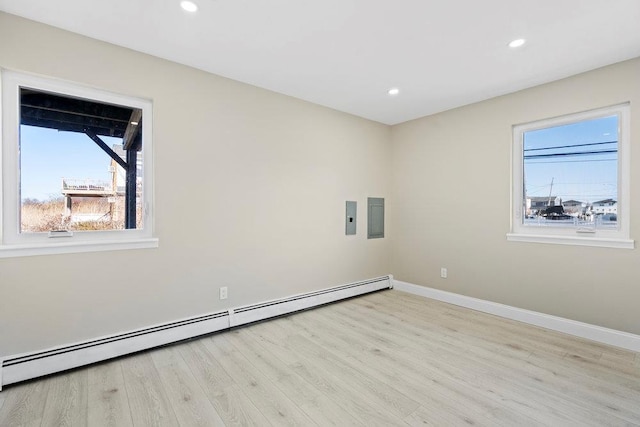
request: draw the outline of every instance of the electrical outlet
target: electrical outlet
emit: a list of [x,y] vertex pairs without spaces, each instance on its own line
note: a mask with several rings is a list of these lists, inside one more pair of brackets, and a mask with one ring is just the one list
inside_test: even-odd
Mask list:
[[441,278],[445,278],[446,280],[448,273],[447,268],[441,268],[441,272],[440,274]]
[[220,287],[219,290],[219,296],[220,300],[222,300],[227,299],[228,295],[228,288],[226,287]]

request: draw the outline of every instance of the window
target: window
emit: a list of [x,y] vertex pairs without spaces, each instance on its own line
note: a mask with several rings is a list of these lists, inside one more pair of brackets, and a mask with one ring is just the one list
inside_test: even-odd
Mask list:
[[629,176],[629,104],[624,104],[581,113],[514,126],[513,131],[512,229],[508,236],[508,240],[626,248],[633,248],[634,243],[629,237]]
[[152,146],[151,135],[152,107],[150,101],[110,93],[69,83],[2,70],[2,218],[0,257],[150,247],[158,246],[152,234]]

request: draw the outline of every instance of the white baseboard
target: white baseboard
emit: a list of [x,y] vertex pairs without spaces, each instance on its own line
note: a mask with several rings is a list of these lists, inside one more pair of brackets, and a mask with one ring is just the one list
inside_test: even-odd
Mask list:
[[510,319],[583,338],[633,351],[640,352],[640,335],[633,334],[590,324],[519,308],[427,287],[400,281],[394,279],[394,288],[397,290],[428,298],[433,299]]
[[183,340],[231,328],[237,326],[294,312],[379,290],[391,288],[394,280],[390,275],[372,279],[265,302],[162,324],[85,341],[55,347],[40,351],[7,356],[0,360],[0,392],[3,386],[113,358]]

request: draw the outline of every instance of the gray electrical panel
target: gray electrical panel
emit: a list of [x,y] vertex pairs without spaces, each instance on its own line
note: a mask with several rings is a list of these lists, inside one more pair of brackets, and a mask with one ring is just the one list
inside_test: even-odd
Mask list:
[[368,239],[380,238],[384,238],[384,198],[368,198],[367,202],[368,218],[368,233],[367,235]]
[[357,204],[357,202],[353,201],[346,201],[346,216],[345,220],[346,228],[345,235],[355,235],[356,233]]

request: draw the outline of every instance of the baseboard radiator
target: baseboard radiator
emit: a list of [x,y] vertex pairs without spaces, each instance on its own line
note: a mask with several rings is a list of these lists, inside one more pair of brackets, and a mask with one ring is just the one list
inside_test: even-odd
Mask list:
[[208,314],[82,342],[14,356],[5,357],[0,365],[0,391],[3,386],[125,355],[195,337],[299,311],[372,292],[393,287],[393,278],[389,275],[312,292]]

